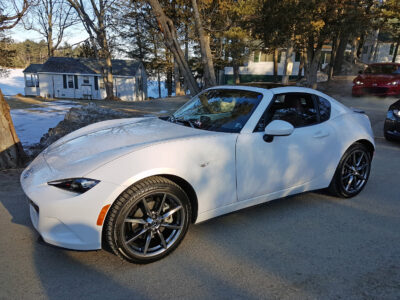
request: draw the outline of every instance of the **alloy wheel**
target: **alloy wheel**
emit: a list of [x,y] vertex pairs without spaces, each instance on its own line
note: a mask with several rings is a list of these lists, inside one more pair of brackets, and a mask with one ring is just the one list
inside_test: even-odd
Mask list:
[[149,257],[161,254],[173,245],[182,233],[185,222],[186,216],[181,200],[169,193],[156,193],[142,198],[128,211],[122,224],[121,232],[127,249],[137,256],[144,257]]
[[358,193],[363,187],[367,181],[370,169],[370,160],[368,155],[365,151],[357,149],[352,152],[346,159],[343,165],[341,176],[341,181],[342,187],[346,192],[351,194]]

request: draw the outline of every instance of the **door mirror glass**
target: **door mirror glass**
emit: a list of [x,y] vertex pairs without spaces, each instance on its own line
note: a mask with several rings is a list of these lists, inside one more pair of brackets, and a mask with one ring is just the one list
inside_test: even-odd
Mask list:
[[281,120],[274,120],[268,124],[265,129],[265,134],[269,136],[286,136],[291,135],[294,129],[293,125],[288,122]]

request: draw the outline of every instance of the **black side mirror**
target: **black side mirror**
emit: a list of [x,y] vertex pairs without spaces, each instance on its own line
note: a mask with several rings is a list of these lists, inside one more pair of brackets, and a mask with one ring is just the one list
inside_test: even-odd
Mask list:
[[359,69],[358,74],[363,74],[363,72],[364,71],[360,70]]

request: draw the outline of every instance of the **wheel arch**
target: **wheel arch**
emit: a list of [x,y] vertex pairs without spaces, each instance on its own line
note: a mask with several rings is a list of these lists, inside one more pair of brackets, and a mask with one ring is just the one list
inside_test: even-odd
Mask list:
[[198,202],[197,195],[194,189],[190,183],[184,179],[180,177],[175,175],[165,174],[158,174],[160,175],[155,175],[158,176],[163,177],[168,179],[175,183],[183,189],[188,196],[190,201],[192,213],[191,220],[192,223],[195,223],[197,218],[198,212]]
[[366,139],[361,139],[359,140],[358,140],[354,143],[359,143],[365,146],[368,150],[371,156],[371,160],[373,156],[375,151],[375,147],[373,143],[370,141]]

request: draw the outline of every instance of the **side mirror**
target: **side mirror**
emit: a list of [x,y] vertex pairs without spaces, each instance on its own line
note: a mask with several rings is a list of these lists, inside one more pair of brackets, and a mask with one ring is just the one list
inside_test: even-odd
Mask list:
[[360,70],[359,69],[358,74],[362,75],[360,74],[363,74],[363,72],[364,71]]
[[287,136],[291,134],[294,130],[294,129],[293,125],[288,122],[281,120],[274,120],[266,126],[264,133],[265,133],[263,137],[264,141],[268,142],[272,142],[274,136]]

